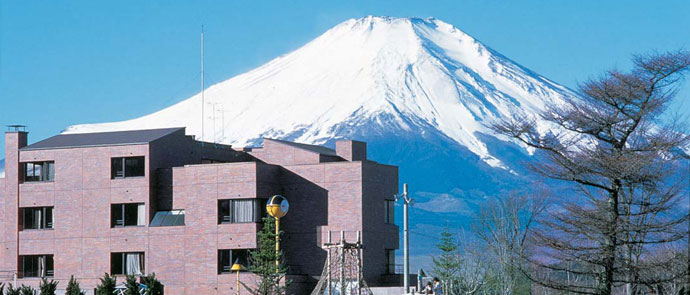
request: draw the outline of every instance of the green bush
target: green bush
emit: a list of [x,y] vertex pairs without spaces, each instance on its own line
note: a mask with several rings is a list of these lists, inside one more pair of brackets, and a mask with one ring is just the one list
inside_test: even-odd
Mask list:
[[127,275],[126,278],[125,287],[126,289],[125,294],[128,295],[140,295],[140,287],[134,275]]
[[22,284],[23,285],[19,288],[20,294],[21,295],[35,295],[35,290],[33,287],[24,285]]
[[143,284],[147,287],[145,293],[147,295],[163,295],[163,286],[159,280],[155,278],[155,273],[154,273],[148,276],[142,276],[140,280],[141,280],[142,285]]
[[80,288],[80,286],[76,279],[75,279],[73,275],[72,275],[68,283],[65,293],[65,295],[80,295],[85,294]]
[[[40,295],[55,295],[56,290],[57,288],[58,282],[51,280],[49,283],[46,278],[42,278],[40,285],[39,284]],[[1,291],[0,294],[2,294]]]
[[95,291],[96,295],[113,295],[115,291],[116,285],[116,278],[112,276],[111,276],[107,273],[105,273],[103,278],[100,279],[100,282]]
[[6,290],[6,295],[21,295],[20,290],[19,288],[15,288],[12,284],[8,284],[7,291]]

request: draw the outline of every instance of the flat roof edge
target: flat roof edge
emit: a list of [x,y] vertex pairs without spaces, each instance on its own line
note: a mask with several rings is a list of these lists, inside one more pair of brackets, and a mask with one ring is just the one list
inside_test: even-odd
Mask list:
[[151,142],[138,142],[134,143],[128,143],[112,144],[108,144],[86,145],[70,146],[50,147],[46,147],[32,148],[28,146],[23,148],[18,149],[21,151],[46,150],[68,149],[75,148],[88,148],[97,147],[118,146],[143,145],[147,145]]

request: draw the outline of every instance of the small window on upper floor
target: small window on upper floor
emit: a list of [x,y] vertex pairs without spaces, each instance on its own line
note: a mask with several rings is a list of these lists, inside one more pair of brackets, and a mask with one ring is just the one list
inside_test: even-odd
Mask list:
[[145,203],[128,203],[124,204],[111,204],[111,227],[143,226],[147,225],[146,224],[145,219]]
[[253,198],[251,199],[238,199],[218,200],[218,224],[229,223],[256,223],[261,222],[262,217],[265,215],[265,200]]
[[138,156],[136,157],[121,157],[111,158],[111,178],[113,179],[117,178],[136,177],[145,176],[145,156]]
[[387,224],[394,224],[395,219],[394,216],[394,212],[395,202],[392,200],[384,200],[384,222]]
[[42,162],[32,162],[22,163],[22,167],[24,171],[24,182],[54,181],[55,167],[54,161],[44,161]]
[[33,229],[53,229],[53,225],[54,207],[32,207],[30,208],[20,208],[20,216],[21,228],[22,230]]

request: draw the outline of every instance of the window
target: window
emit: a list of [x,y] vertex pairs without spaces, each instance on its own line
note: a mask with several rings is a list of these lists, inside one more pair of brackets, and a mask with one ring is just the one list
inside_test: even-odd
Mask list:
[[33,208],[21,208],[20,211],[21,218],[20,220],[22,229],[53,229],[53,217],[54,207],[35,207]]
[[384,200],[384,207],[385,211],[384,216],[384,220],[386,224],[394,224],[394,208],[395,202],[392,200]]
[[22,163],[24,171],[24,182],[54,181],[55,166],[53,161],[45,161],[43,162],[36,162]]
[[145,272],[145,257],[144,252],[126,252],[122,253],[111,253],[111,273],[117,275],[143,275]]
[[19,256],[19,270],[21,275],[26,278],[31,277],[54,277],[54,270],[53,255],[25,255],[23,256]]
[[396,268],[395,261],[395,250],[393,249],[386,249],[385,252],[384,263],[385,261],[385,273],[388,274],[395,274],[395,266]]
[[248,250],[246,249],[235,249],[229,250],[218,250],[218,274],[231,273],[231,268],[234,263],[238,263],[245,267],[247,266]]
[[153,219],[150,224],[151,227],[168,226],[184,226],[185,216],[185,210],[172,210],[170,211],[159,211],[155,214]]
[[145,226],[145,203],[128,203],[126,204],[111,204],[111,227],[136,226]]
[[234,199],[230,200],[218,200],[218,223],[245,223],[260,222],[262,217],[265,205],[265,200],[259,199]]
[[142,155],[137,157],[119,157],[111,159],[111,179],[119,178],[134,177],[145,176],[145,159]]

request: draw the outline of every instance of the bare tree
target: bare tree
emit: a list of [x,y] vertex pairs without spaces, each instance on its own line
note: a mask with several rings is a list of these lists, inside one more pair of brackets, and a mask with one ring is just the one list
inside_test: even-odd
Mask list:
[[[535,241],[540,249],[538,257],[530,257],[530,264],[558,272],[569,272],[584,278],[580,283],[574,284],[550,277],[542,277],[526,272],[535,282],[554,289],[583,294],[612,294],[613,290],[628,284],[642,285],[657,284],[674,279],[684,273],[656,276],[640,276],[642,272],[657,265],[640,258],[655,247],[680,240],[687,232],[687,214],[676,212],[674,208],[680,198],[681,181],[672,179],[674,168],[672,149],[687,146],[688,138],[680,127],[678,120],[663,121],[661,116],[676,94],[679,81],[690,66],[690,51],[634,56],[634,66],[631,72],[608,71],[601,78],[589,81],[580,86],[581,97],[566,99],[564,104],[552,104],[540,116],[553,125],[548,135],[540,134],[536,120],[517,116],[492,125],[494,130],[536,150],[546,160],[530,165],[534,170],[546,177],[572,184],[577,194],[568,196],[560,210],[552,210],[548,218],[540,221],[541,230],[534,232]],[[569,262],[582,266],[576,270],[567,269]]]
[[521,275],[519,269],[526,246],[529,231],[534,222],[536,217],[543,212],[546,204],[543,197],[529,197],[524,194],[511,193],[507,196],[492,200],[482,207],[476,223],[473,229],[476,235],[483,241],[491,255],[491,262],[495,284],[496,293],[507,295],[514,294],[518,280]]
[[482,243],[467,236],[463,230],[459,239],[461,264],[458,274],[457,286],[451,286],[451,291],[447,294],[469,295],[481,293],[485,287],[488,268],[488,260],[485,248]]

